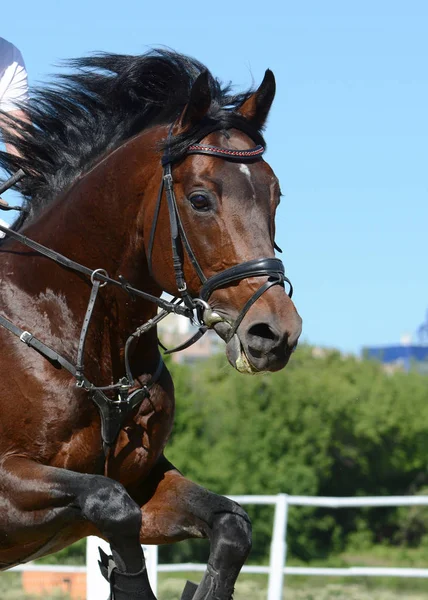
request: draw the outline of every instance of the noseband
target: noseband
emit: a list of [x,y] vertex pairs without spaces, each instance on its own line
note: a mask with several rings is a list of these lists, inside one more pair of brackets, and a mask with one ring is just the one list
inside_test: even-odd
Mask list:
[[[293,290],[291,282],[285,275],[284,265],[280,259],[271,257],[265,258],[259,258],[235,265],[207,278],[204,273],[192,249],[181,220],[175,195],[172,168],[174,162],[166,151],[162,158],[163,175],[158,195],[150,236],[147,256],[150,273],[152,273],[152,255],[155,235],[164,188],[165,190],[170,224],[174,273],[179,296],[187,307],[193,311],[196,310],[201,328],[201,333],[207,329],[207,321],[212,318],[212,310],[208,302],[213,292],[230,284],[251,277],[267,276],[268,280],[255,292],[245,304],[238,316],[233,322],[226,338],[227,342],[233,337],[249,309],[267,290],[276,285],[284,286],[285,281],[289,286],[288,296],[292,297]],[[224,148],[211,145],[191,144],[182,157],[196,154],[212,156],[239,163],[249,163],[261,157],[265,149],[260,145],[250,149],[240,150]],[[202,284],[198,298],[192,298],[188,291],[183,268],[183,247]],[[168,146],[171,141],[171,129],[168,138]],[[191,344],[186,344],[174,350],[181,349]],[[193,337],[189,342],[193,343]]]

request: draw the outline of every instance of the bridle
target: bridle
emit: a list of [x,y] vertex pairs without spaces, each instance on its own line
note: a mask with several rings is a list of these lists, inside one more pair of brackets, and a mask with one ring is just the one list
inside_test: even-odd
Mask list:
[[[231,340],[248,311],[263,293],[275,285],[283,286],[286,281],[289,286],[288,296],[292,298],[293,288],[291,282],[285,275],[284,265],[280,259],[268,257],[251,260],[231,267],[208,278],[205,275],[188,240],[180,215],[174,190],[172,171],[173,164],[186,156],[195,154],[212,156],[239,163],[249,163],[259,159],[265,150],[262,144],[250,149],[240,150],[224,148],[211,145],[191,144],[179,159],[172,159],[167,150],[162,157],[163,175],[158,194],[149,240],[147,257],[150,273],[152,273],[152,256],[156,230],[164,188],[167,203],[170,225],[174,274],[179,296],[186,306],[197,314],[200,327],[198,333],[187,342],[170,352],[181,350],[188,347],[203,335],[213,320],[217,322],[225,320],[213,312],[208,302],[213,292],[230,284],[251,277],[268,276],[268,280],[248,300],[230,327],[225,340],[227,342]],[[192,298],[188,291],[183,268],[183,247],[202,285],[198,298]],[[171,126],[168,136],[167,149],[171,142],[172,130]],[[275,244],[276,250],[280,250]]]
[[[65,368],[75,377],[77,386],[87,391],[100,412],[103,446],[106,453],[113,446],[128,415],[150,395],[150,390],[160,377],[164,366],[161,358],[149,382],[136,389],[129,359],[130,349],[135,340],[155,326],[171,312],[186,317],[199,326],[198,331],[190,340],[167,353],[178,351],[188,347],[199,339],[213,323],[225,320],[211,310],[209,300],[213,292],[230,284],[251,277],[267,276],[268,280],[250,297],[235,320],[230,325],[226,340],[231,340],[251,306],[271,287],[288,283],[290,288],[288,294],[291,299],[293,289],[291,283],[285,275],[283,262],[277,258],[259,258],[235,265],[207,278],[204,273],[192,249],[181,220],[175,195],[172,171],[173,164],[189,155],[200,154],[212,156],[235,162],[247,163],[260,159],[265,149],[260,145],[248,150],[235,150],[197,143],[188,146],[187,150],[178,158],[172,159],[167,150],[162,157],[163,174],[158,194],[149,240],[147,257],[149,269],[152,274],[152,256],[158,219],[164,190],[168,208],[171,234],[173,265],[178,295],[170,301],[152,295],[134,287],[120,275],[117,280],[111,278],[104,269],[91,269],[39,243],[16,231],[0,225],[0,231],[36,252],[65,267],[89,277],[92,285],[90,296],[80,335],[76,364],[72,363],[29,332],[20,328],[4,316],[0,314],[0,324],[18,337],[24,343],[38,352],[58,368]],[[119,287],[132,296],[139,297],[154,303],[161,309],[157,315],[136,329],[127,339],[124,354],[126,375],[115,384],[99,387],[90,382],[84,374],[85,343],[99,289],[107,284]],[[183,247],[202,284],[198,298],[193,298],[188,291],[183,268]],[[14,185],[26,174],[20,170],[0,187],[0,194]],[[24,210],[20,207],[0,206],[4,210]],[[172,126],[168,135],[167,149],[171,141]],[[114,393],[114,398],[107,396],[105,392]]]

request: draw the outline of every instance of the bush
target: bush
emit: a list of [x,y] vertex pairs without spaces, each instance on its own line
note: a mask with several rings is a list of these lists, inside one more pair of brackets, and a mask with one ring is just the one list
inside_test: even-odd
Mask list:
[[[311,347],[301,347],[286,369],[278,373],[252,377],[242,376],[231,369],[222,356],[216,356],[197,368],[173,364],[171,368],[176,386],[176,426],[166,452],[167,456],[186,476],[221,494],[275,494],[281,492],[293,494],[342,496],[387,495],[416,493],[428,483],[425,445],[428,431],[428,392],[427,379],[415,373],[386,374],[377,362],[342,356],[334,350],[315,354]],[[402,543],[405,529],[409,538],[415,539],[416,517],[413,510],[413,534],[403,518],[406,509],[387,508],[326,510],[309,507],[290,508],[289,523],[289,548],[292,554],[303,559],[319,556],[345,548],[352,533],[354,543],[368,542],[371,535],[374,542]],[[255,535],[260,542],[253,553],[254,558],[266,557],[271,531],[271,522],[264,507],[260,507],[253,513],[260,516],[255,522]],[[178,547],[168,553],[180,561],[180,551]],[[425,521],[421,534],[426,532]]]

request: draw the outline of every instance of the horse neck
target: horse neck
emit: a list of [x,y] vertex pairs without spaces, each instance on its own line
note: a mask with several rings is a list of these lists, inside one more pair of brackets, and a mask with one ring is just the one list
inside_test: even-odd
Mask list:
[[[153,154],[146,153],[141,156],[141,145],[135,140],[131,140],[107,156],[75,183],[40,215],[35,222],[27,227],[25,233],[44,244],[93,269],[105,268],[111,276],[117,276],[125,268],[133,278],[133,283],[142,285],[147,283],[146,261],[143,244],[136,242],[138,225],[137,220],[138,212],[144,200],[144,192],[153,170],[159,170],[159,181],[161,176],[160,162],[150,169],[150,157],[153,164]],[[136,173],[136,166],[145,165]]]
[[[131,140],[102,161],[78,181],[63,195],[55,201],[33,222],[24,228],[25,235],[92,269],[103,268],[115,279],[121,275],[134,286],[159,296],[161,291],[150,277],[141,236],[138,231],[138,210],[144,200],[143,193],[146,187],[145,178],[152,178],[158,163],[150,169],[154,156],[140,151],[145,146]],[[117,349],[122,347],[126,338],[136,327],[156,314],[156,305],[142,300],[132,300],[122,289],[107,288],[102,290],[97,301],[87,345],[88,352],[110,354],[109,363],[122,362]],[[86,308],[90,291],[88,278],[57,265],[45,258],[26,252],[27,256],[13,256],[15,280],[18,287],[34,299],[51,290],[52,305],[59,299],[67,304],[67,312],[80,327]],[[157,361],[156,331],[152,331],[146,337],[146,344],[139,344],[138,350],[141,357],[151,365]],[[76,346],[76,336],[75,332],[71,341],[63,340],[65,352]],[[144,174],[134,172],[136,165],[145,165]],[[55,313],[53,306],[47,306],[47,312]]]

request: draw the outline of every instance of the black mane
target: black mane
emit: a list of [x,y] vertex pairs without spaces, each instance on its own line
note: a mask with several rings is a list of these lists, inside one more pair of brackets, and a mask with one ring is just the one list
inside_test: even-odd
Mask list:
[[[16,186],[24,198],[26,216],[22,215],[14,226],[19,228],[27,218],[35,215],[53,199],[71,185],[76,178],[92,167],[103,154],[112,150],[131,137],[152,125],[171,123],[178,117],[188,101],[193,82],[206,68],[196,60],[171,51],[157,49],[140,56],[101,54],[77,59],[67,62],[73,69],[73,73],[58,75],[51,86],[34,90],[29,101],[22,107],[29,116],[29,122],[21,122],[4,112],[1,117],[9,121],[12,132],[3,134],[3,139],[17,148],[19,157],[0,152],[0,166],[11,175],[22,167],[27,175]],[[231,94],[229,85],[224,86],[209,73],[213,102],[208,116],[200,127],[176,138],[169,149],[172,157],[178,158],[189,144],[196,142],[212,130],[236,127],[247,133],[255,142],[264,144],[261,134],[236,112],[236,108],[250,95],[251,91],[236,95]]]

